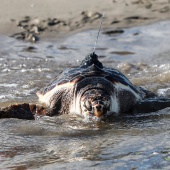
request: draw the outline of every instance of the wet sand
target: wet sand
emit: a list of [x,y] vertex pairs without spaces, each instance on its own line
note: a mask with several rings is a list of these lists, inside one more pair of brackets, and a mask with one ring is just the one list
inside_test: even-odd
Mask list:
[[103,12],[105,12],[105,19],[103,23],[103,28],[115,29],[131,27],[140,25],[144,25],[162,20],[166,20],[170,19],[170,0],[108,0],[109,1],[97,0],[84,1],[76,0],[47,0],[49,1],[43,0],[39,1],[37,0],[33,0],[29,1],[25,0],[1,0],[0,11],[0,34],[5,35],[12,36],[19,39],[23,39],[36,41],[40,38],[50,38],[63,37],[63,36],[89,29],[97,29]]

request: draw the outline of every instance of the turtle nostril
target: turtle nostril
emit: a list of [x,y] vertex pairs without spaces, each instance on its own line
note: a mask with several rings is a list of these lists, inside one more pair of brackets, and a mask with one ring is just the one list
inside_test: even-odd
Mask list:
[[96,108],[97,111],[99,111],[103,108],[102,107],[101,105],[97,105]]

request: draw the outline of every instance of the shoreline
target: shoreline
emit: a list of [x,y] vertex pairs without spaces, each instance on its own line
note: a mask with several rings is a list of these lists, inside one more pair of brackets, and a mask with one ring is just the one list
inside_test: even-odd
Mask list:
[[112,30],[117,29],[128,28],[136,26],[147,25],[153,23],[170,19],[170,1],[166,0],[157,0],[156,2],[153,0],[148,1],[146,0],[113,0],[107,1],[99,0],[83,1],[75,0],[71,1],[67,0],[48,0],[50,1],[43,0],[39,1],[35,0],[28,1],[24,0],[2,0],[0,10],[0,35],[5,35],[14,37],[18,39],[33,41],[49,39],[53,39],[65,37],[71,35],[75,33],[80,32],[91,29],[98,29],[101,21],[102,13],[105,12],[105,18],[103,22],[102,28],[103,30],[108,29]]

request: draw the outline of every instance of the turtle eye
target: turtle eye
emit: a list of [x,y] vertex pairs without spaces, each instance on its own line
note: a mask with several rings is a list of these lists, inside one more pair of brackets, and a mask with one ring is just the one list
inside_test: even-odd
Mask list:
[[95,101],[97,100],[97,97],[94,97],[91,99],[93,103]]
[[85,101],[84,105],[87,110],[90,111],[92,110],[91,101],[90,103],[87,99],[87,101]]

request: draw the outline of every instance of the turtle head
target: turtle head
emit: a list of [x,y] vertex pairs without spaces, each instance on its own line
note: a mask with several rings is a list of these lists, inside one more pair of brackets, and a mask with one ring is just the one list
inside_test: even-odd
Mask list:
[[110,97],[104,90],[98,89],[90,89],[83,94],[81,98],[81,110],[82,114],[86,117],[91,116],[95,116],[99,118],[100,118],[107,114],[110,110],[111,101]]

